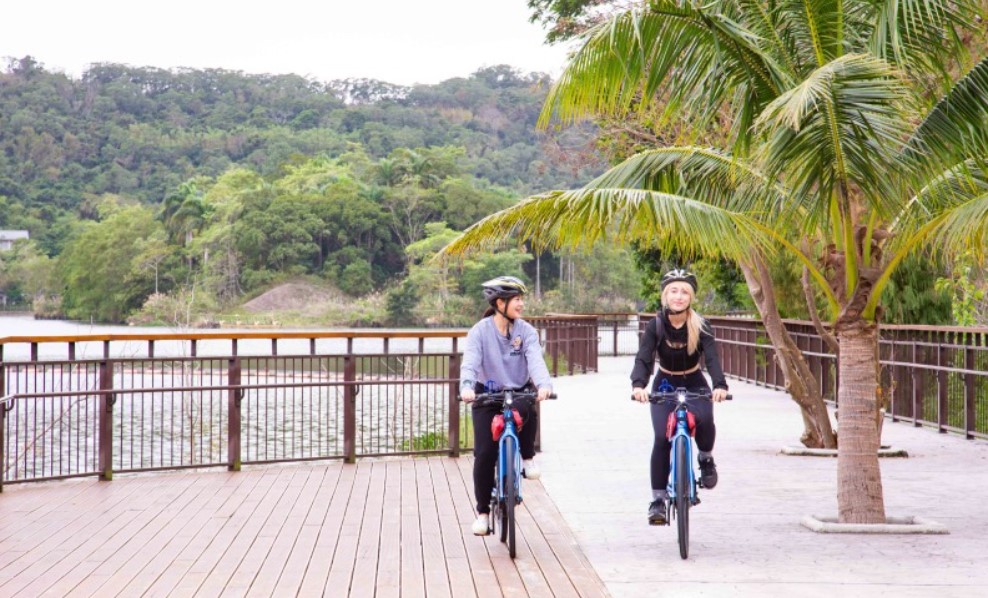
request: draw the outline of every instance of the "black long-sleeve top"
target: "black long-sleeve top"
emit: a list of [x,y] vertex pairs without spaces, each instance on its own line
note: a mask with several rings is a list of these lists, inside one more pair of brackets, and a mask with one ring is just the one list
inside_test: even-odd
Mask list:
[[[631,375],[632,385],[636,388],[645,388],[654,370],[654,358],[657,353],[660,367],[668,371],[686,371],[699,364],[700,354],[704,356],[707,373],[710,375],[714,388],[729,389],[715,347],[715,340],[705,321],[701,329],[698,351],[692,355],[687,352],[688,331],[685,325],[679,328],[672,326],[664,310],[657,318],[653,318],[647,325],[641,339],[639,348]],[[657,331],[657,320],[662,322],[664,342],[660,343]]]

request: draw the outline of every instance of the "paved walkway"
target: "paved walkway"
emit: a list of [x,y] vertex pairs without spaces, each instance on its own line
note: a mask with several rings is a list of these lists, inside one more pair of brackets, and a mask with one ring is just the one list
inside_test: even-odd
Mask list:
[[582,549],[614,598],[668,596],[853,596],[983,596],[988,589],[988,513],[982,497],[988,487],[988,443],[939,434],[902,423],[886,423],[883,442],[908,451],[909,459],[881,459],[887,514],[921,516],[944,524],[951,533],[936,536],[816,534],[798,524],[805,514],[836,516],[836,458],[781,456],[783,445],[796,445],[802,428],[797,408],[784,393],[733,381],[734,401],[717,407],[718,437],[716,451],[720,480],[717,489],[701,493],[702,503],[691,515],[691,549],[688,561],[679,559],[675,527],[649,527],[645,519],[649,500],[648,463],[652,434],[646,406],[629,401],[631,357],[600,359],[600,374],[559,378],[555,385],[562,399],[544,406],[541,459],[544,485],[578,539]]

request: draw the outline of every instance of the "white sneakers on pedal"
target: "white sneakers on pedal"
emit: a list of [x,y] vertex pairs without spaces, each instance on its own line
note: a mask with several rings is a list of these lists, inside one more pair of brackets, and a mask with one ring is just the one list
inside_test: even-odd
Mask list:
[[486,536],[489,532],[489,514],[479,514],[477,518],[472,525],[472,534],[479,536]]
[[528,460],[523,460],[522,465],[523,475],[526,479],[533,480],[538,480],[541,476],[541,471],[538,465],[534,462],[533,458]]

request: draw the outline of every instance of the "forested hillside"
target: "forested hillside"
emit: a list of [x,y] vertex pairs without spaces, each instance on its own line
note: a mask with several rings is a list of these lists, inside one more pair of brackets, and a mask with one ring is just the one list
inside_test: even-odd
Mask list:
[[[323,83],[292,75],[266,76],[219,70],[167,70],[110,64],[94,65],[77,80],[47,69],[29,57],[9,61],[0,78],[0,229],[30,230],[31,240],[0,256],[0,291],[12,299],[34,300],[41,310],[80,318],[121,321],[151,303],[176,301],[193,311],[223,310],[281,280],[303,275],[331,283],[354,298],[389,289],[397,311],[419,309],[412,321],[445,321],[465,310],[462,281],[501,268],[535,277],[534,257],[517,249],[456,268],[480,268],[474,276],[457,270],[439,282],[414,271],[428,258],[417,243],[444,237],[530,193],[580,185],[603,168],[589,148],[591,132],[575,128],[545,136],[536,132],[535,122],[550,81],[500,65],[435,85],[402,87],[374,80],[352,80]],[[560,276],[575,290],[574,278],[601,256],[560,265],[558,256],[542,255],[538,268],[543,289],[557,288]],[[628,282],[598,283],[602,295]],[[420,301],[437,294],[444,300],[425,309]],[[633,277],[623,266],[610,271]]]

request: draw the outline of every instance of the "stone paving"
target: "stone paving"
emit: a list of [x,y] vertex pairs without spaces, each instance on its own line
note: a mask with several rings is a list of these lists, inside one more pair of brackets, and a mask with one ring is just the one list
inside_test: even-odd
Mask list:
[[902,423],[886,423],[882,442],[907,451],[910,458],[881,459],[886,509],[888,516],[920,516],[947,526],[949,535],[872,535],[815,533],[799,525],[803,515],[836,516],[836,458],[781,455],[783,445],[797,445],[802,428],[798,408],[784,393],[732,380],[733,402],[717,406],[718,439],[715,451],[720,479],[717,489],[701,492],[702,503],[691,512],[691,547],[688,561],[679,559],[675,527],[648,527],[645,516],[649,499],[648,464],[652,435],[647,406],[629,401],[631,357],[601,358],[599,374],[562,377],[555,381],[560,400],[543,405],[541,481],[571,527],[582,548],[614,598],[669,596],[897,596],[978,596],[988,594],[988,511],[983,504],[988,485],[988,442],[967,440]]

